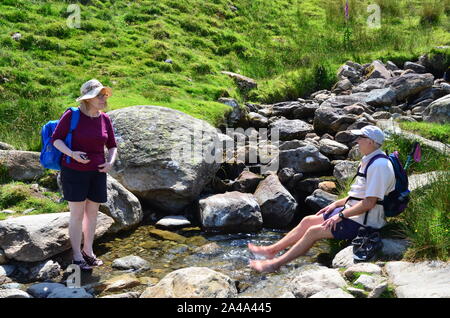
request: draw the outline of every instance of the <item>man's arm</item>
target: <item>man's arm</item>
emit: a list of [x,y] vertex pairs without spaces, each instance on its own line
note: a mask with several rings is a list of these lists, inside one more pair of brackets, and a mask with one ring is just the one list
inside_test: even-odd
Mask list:
[[344,198],[336,201],[318,211],[315,215],[317,215],[317,216],[325,213],[325,214],[330,212],[336,208],[339,207],[344,206],[348,198],[348,196]]
[[344,216],[346,218],[354,216],[359,215],[368,211],[375,207],[376,203],[377,203],[378,199],[377,197],[366,197],[361,201],[349,208],[342,211]]

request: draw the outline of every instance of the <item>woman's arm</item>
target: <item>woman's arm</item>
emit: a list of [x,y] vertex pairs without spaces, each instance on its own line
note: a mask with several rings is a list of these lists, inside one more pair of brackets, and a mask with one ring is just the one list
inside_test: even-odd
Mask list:
[[67,146],[64,142],[64,141],[60,139],[56,139],[53,144],[56,149],[57,149],[67,156],[68,156],[80,163],[86,164],[86,163],[90,162],[90,159],[86,160],[81,158],[80,155],[82,154],[86,155],[86,153],[81,151],[73,151],[69,148]]
[[113,165],[116,159],[117,155],[117,147],[113,147],[113,148],[108,149],[108,157],[107,162],[108,162],[112,165]]
[[67,156],[72,157],[73,157],[73,151],[67,147],[63,140],[59,139],[58,139],[54,141],[53,146],[61,152]]
[[117,147],[113,147],[108,149],[108,158],[106,162],[98,166],[100,169],[97,171],[106,173],[110,171],[116,159],[117,155]]

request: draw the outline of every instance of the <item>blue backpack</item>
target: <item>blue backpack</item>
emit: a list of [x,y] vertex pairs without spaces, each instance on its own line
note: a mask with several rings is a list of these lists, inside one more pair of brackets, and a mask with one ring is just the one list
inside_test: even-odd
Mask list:
[[[40,162],[43,167],[49,169],[57,170],[61,170],[61,160],[62,154],[59,150],[55,148],[51,142],[51,137],[56,127],[60,120],[53,120],[48,122],[42,127],[41,132],[41,136],[42,148],[40,156]],[[80,111],[78,107],[71,107],[65,111],[72,110],[72,115],[71,120],[70,129],[65,139],[65,143],[70,149],[72,146],[72,133],[76,127],[77,127],[80,115]],[[70,164],[70,157],[66,155],[66,162]]]
[[[370,165],[376,160],[380,158],[384,158],[389,160],[392,164],[395,175],[396,182],[394,190],[384,197],[383,200],[378,200],[377,203],[382,205],[384,209],[384,213],[386,217],[393,217],[398,215],[405,210],[410,199],[409,196],[410,190],[408,190],[408,178],[406,172],[403,167],[398,157],[395,153],[392,153],[388,156],[384,154],[379,154],[371,158],[366,167],[364,173],[360,173],[358,168],[356,176],[367,177],[367,171]],[[367,212],[363,223],[366,224],[367,218]],[[350,199],[363,200],[359,198],[348,197]]]

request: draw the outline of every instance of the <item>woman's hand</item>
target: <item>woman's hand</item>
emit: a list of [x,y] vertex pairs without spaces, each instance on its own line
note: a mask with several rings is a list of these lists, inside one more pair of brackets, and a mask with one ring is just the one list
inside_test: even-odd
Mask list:
[[71,155],[71,157],[75,160],[80,163],[85,164],[89,163],[90,161],[89,159],[85,159],[81,158],[81,154],[82,155],[86,156],[86,153],[81,151],[73,151]]
[[100,168],[103,168],[98,170],[100,172],[104,172],[106,173],[110,171],[112,167],[112,164],[108,162],[106,162],[97,166]]
[[336,224],[342,221],[342,219],[337,214],[332,217],[326,220],[322,223],[322,227],[323,226],[330,229],[334,231],[336,227]]
[[326,214],[332,211],[339,206],[336,205],[336,202],[333,202],[333,203],[325,207],[318,211],[315,215],[318,216],[325,213]]

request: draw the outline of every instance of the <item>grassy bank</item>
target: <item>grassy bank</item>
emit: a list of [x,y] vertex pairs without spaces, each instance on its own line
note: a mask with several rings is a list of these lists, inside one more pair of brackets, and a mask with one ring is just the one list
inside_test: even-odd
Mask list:
[[430,140],[439,141],[443,143],[450,144],[450,123],[443,124],[427,122],[400,122],[399,124],[402,129],[408,131],[418,134]]
[[29,183],[17,182],[13,182],[0,185],[0,210],[11,210],[16,212],[12,214],[0,213],[0,221],[10,217],[22,216],[24,211],[28,215],[48,213],[65,212],[69,211],[67,202],[59,203],[61,197],[58,193],[51,191],[40,192],[36,187]]
[[[82,83],[91,78],[96,78],[113,88],[115,94],[110,100],[110,110],[138,104],[152,104],[174,108],[207,121],[217,127],[231,108],[216,102],[219,97],[232,97],[241,102],[245,99],[237,89],[233,81],[219,72],[225,70],[239,73],[256,79],[259,87],[248,96],[251,101],[268,103],[300,97],[322,88],[330,88],[334,81],[337,68],[348,59],[365,64],[373,59],[392,60],[400,66],[407,60],[413,60],[437,45],[450,45],[449,20],[450,0],[440,1],[377,1],[381,8],[381,28],[369,28],[367,22],[371,13],[366,11],[370,1],[350,0],[350,18],[346,24],[343,13],[344,1],[282,0],[273,1],[253,0],[210,0],[113,1],[103,0],[80,1],[80,28],[69,28],[66,23],[75,12],[68,12],[68,1],[45,1],[5,0],[0,3],[0,140],[24,150],[39,150],[39,127],[48,120],[57,119],[66,107],[73,106]],[[18,41],[13,40],[10,35],[19,31],[23,37]],[[346,43],[343,39],[346,28],[352,32]]]
[[406,235],[411,241],[412,244],[405,255],[405,258],[409,260],[430,259],[439,259],[445,261],[450,260],[450,179],[448,174],[443,176],[438,176],[431,185],[412,192],[411,197],[411,202],[408,207],[407,212],[400,216],[402,228]]

